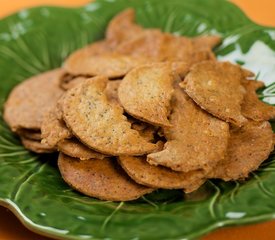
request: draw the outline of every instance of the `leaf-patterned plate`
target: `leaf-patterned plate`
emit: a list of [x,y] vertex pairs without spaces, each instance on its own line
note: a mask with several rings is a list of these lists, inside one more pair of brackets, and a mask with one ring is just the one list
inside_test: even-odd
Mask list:
[[[114,240],[133,239],[153,240],[168,239],[192,239],[223,226],[258,222],[275,218],[275,159],[273,155],[261,165],[260,169],[252,173],[249,179],[243,183],[237,181],[228,183],[220,181],[209,181],[195,193],[190,195],[183,195],[181,191],[158,191],[136,201],[115,203],[86,197],[72,190],[62,180],[56,166],[56,155],[39,156],[26,151],[1,119],[0,126],[0,204],[10,208],[28,228],[36,232],[56,238],[65,239],[110,239]],[[167,1],[151,0],[98,0],[81,8],[73,9],[42,7],[22,11],[0,21],[0,101],[1,107],[10,90],[17,84],[30,76],[59,66],[69,53],[78,48],[103,37],[107,23],[118,12],[128,7],[136,8],[138,22],[145,27],[156,27],[175,34],[192,36],[209,33],[222,35],[224,43],[215,50],[219,59],[238,63],[256,72],[259,79],[264,80],[268,87],[259,93],[260,97],[271,104],[275,103],[275,29],[260,26],[250,21],[235,5],[223,0],[171,0]]]

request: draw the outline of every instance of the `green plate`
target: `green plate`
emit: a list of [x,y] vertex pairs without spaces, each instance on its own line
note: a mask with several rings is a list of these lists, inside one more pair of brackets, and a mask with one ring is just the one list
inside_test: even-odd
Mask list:
[[[275,218],[275,159],[273,155],[245,182],[236,182],[209,181],[195,193],[184,196],[181,191],[158,191],[136,201],[115,203],[102,201],[86,197],[70,189],[62,180],[56,166],[56,155],[39,156],[28,152],[21,145],[18,139],[8,129],[2,119],[0,125],[0,203],[12,210],[29,229],[51,237],[63,239],[108,239],[112,240],[135,239],[147,240],[174,239],[192,239],[223,226],[252,223]],[[259,93],[261,99],[270,103],[275,103],[275,36],[275,29],[260,26],[252,22],[234,5],[223,0],[171,0],[167,1],[151,0],[99,0],[81,8],[73,9],[42,7],[22,11],[0,21],[0,99],[1,107],[12,87],[32,75],[60,66],[68,54],[78,48],[103,37],[107,23],[118,12],[128,7],[136,8],[137,22],[146,27],[156,27],[179,35],[220,34],[224,40],[222,45],[215,50],[220,59],[236,62],[256,72],[258,78],[265,81],[268,87]]]

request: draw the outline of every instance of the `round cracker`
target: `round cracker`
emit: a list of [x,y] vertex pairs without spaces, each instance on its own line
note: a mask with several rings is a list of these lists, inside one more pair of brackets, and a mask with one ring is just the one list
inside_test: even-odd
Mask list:
[[84,194],[88,196],[98,198],[102,200],[117,201],[128,201],[132,200],[137,199],[145,194],[152,192],[154,189],[143,186],[136,183],[127,175],[119,165],[116,160],[107,158],[103,159],[93,159],[85,161],[81,161],[77,159],[69,157],[61,153],[60,152],[58,160],[58,166],[60,171],[63,178],[71,187]]
[[240,67],[227,62],[205,61],[193,66],[180,86],[184,88],[186,92],[197,104],[208,112],[223,120],[238,126],[242,126],[247,120],[241,113],[241,104],[243,100],[245,91],[241,83],[243,77],[243,73]]
[[158,126],[171,126],[167,118],[170,112],[170,102],[172,95],[173,91],[173,87],[174,77],[170,64],[156,64],[152,65],[138,67],[134,69],[126,75],[120,85],[118,90],[118,94],[119,100],[126,112],[138,119],[152,124]]
[[160,166],[154,166],[149,164],[144,157],[137,157],[126,156],[122,157],[119,157],[119,163],[131,178],[138,183],[146,186],[154,188],[173,189],[184,189],[185,192],[190,192],[194,191],[200,187],[205,180],[205,174],[199,170],[186,173],[173,171],[171,169]]
[[40,130],[43,119],[44,114],[54,107],[59,97],[62,95],[63,91],[59,87],[59,77],[63,74],[63,70],[59,69],[56,69],[51,71],[46,72],[33,77],[21,83],[14,88],[11,92],[5,104],[4,109],[4,118],[6,122],[10,127],[14,131],[15,131],[21,128],[31,129],[35,129]]
[[107,84],[107,78],[103,77],[96,77],[86,80],[85,82],[70,90],[65,94],[63,102],[63,117],[67,125],[79,140],[90,148],[102,153],[109,155],[142,155],[155,150],[157,145],[148,142],[143,138],[139,134],[136,130],[131,129],[131,125],[123,114],[123,109],[117,104],[109,102],[104,91]]
[[226,122],[214,117],[203,110],[198,106],[194,102],[182,89],[176,87],[172,101],[172,112],[170,116],[170,120],[172,127],[164,128],[164,135],[167,140],[162,151],[152,153],[147,156],[147,161],[153,165],[160,165],[168,167],[175,171],[188,172],[198,170],[203,170],[208,174],[219,161],[224,158],[227,149],[229,134],[229,126]]
[[48,146],[49,145],[44,144],[39,141],[33,140],[23,137],[21,137],[22,144],[23,144],[25,148],[33,152],[38,153],[51,153],[55,151],[56,151],[56,149]]
[[94,76],[103,75],[109,78],[117,78],[122,77],[132,69],[149,61],[146,57],[136,57],[118,54],[116,53],[106,53],[101,55],[82,56],[80,55],[72,56],[69,60],[64,63],[64,69],[69,73],[73,75],[79,75]]
[[248,177],[249,173],[257,169],[263,161],[267,159],[269,155],[274,149],[273,132],[270,123],[266,121],[262,122],[256,122],[250,121],[241,128],[237,128],[230,131],[230,137],[227,152],[226,158],[220,162],[218,164],[210,175],[210,177],[215,178],[220,178],[226,181],[234,180],[243,179]]
[[97,159],[102,159],[108,156],[95,151],[89,148],[83,144],[78,140],[76,138],[72,138],[70,139],[66,139],[58,143],[58,150],[70,157],[77,158],[81,160],[87,160],[96,158]]

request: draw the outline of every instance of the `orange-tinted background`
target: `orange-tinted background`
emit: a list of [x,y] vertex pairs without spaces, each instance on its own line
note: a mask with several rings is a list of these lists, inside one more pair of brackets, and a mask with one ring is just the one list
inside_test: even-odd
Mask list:
[[[222,229],[210,234],[202,239],[207,240],[268,240],[275,239],[275,221],[270,221],[270,222],[240,227],[228,228]],[[12,213],[0,206],[0,240],[48,240],[50,239],[35,234],[29,231],[22,226],[18,220],[14,217]],[[275,0],[231,0],[241,7],[245,13],[257,23],[275,27]],[[51,5],[68,6],[73,7],[82,5],[90,1],[84,0],[13,0],[0,0],[0,18],[1,18],[21,9],[33,6],[44,5]]]

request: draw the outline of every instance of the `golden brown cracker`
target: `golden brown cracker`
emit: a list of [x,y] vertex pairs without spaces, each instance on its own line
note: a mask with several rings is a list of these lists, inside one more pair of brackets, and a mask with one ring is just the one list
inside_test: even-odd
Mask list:
[[192,64],[205,60],[213,59],[214,55],[210,49],[206,48],[197,48],[191,39],[186,37],[172,35],[172,34],[162,32],[158,29],[147,29],[133,38],[120,44],[116,49],[117,52],[133,56],[146,57],[152,61],[183,61],[187,63]]
[[70,139],[66,139],[62,141],[57,143],[58,149],[59,151],[71,157],[80,159],[81,160],[87,160],[96,158],[97,159],[102,159],[108,156],[95,151],[89,148],[83,144],[78,140],[76,138],[72,138]]
[[60,152],[58,160],[58,166],[60,171],[63,178],[71,187],[84,194],[88,196],[98,198],[102,200],[117,201],[128,201],[136,199],[144,195],[153,191],[154,189],[143,186],[136,183],[126,174],[116,161],[115,159],[94,159],[83,161],[65,155]]
[[192,40],[194,44],[195,47],[199,49],[212,49],[219,45],[221,42],[221,37],[220,37],[216,35],[201,35],[203,36],[194,37]]
[[63,94],[63,90],[59,89],[59,77],[63,74],[63,70],[59,69],[54,69],[56,70],[49,71],[30,78],[21,83],[14,88],[11,92],[5,104],[4,109],[4,119],[13,131],[16,131],[21,128],[25,129],[29,129],[40,130],[44,114],[50,110],[56,103],[59,97]]
[[48,146],[49,145],[44,144],[37,140],[33,140],[23,137],[21,137],[21,140],[24,147],[29,150],[36,153],[51,153],[55,151],[56,151],[56,149]]
[[256,122],[250,121],[241,128],[237,128],[230,131],[230,136],[226,158],[220,162],[214,170],[210,175],[210,177],[215,178],[220,178],[226,181],[233,180],[243,179],[248,177],[249,173],[257,169],[263,161],[267,159],[269,155],[273,150],[274,146],[273,137],[273,132],[270,123],[266,121],[262,122]]
[[[79,61],[81,61],[81,59],[88,59],[92,57],[100,55],[105,54],[112,52],[112,50],[110,47],[108,42],[104,40],[103,41],[99,41],[92,43],[89,45],[85,47],[73,52],[65,61],[62,66],[66,69],[72,69],[76,68],[74,66],[75,64],[79,64]],[[70,74],[68,77],[68,72],[66,72],[63,77],[64,78],[66,79],[70,78]]]
[[134,9],[127,9],[114,16],[108,25],[106,32],[106,38],[108,42],[113,48],[116,47],[123,42],[124,42],[135,37],[135,36],[139,34],[143,31],[142,27],[136,24],[135,21],[135,13]]
[[41,129],[42,137],[42,143],[47,145],[50,147],[56,147],[58,143],[59,142],[72,137],[72,133],[71,132],[67,127],[65,123],[62,119],[58,118],[59,111],[57,107],[55,107],[51,110],[44,116]]
[[191,68],[191,70],[183,81],[180,86],[184,88],[186,92],[197,104],[208,112],[221,119],[241,127],[247,120],[241,113],[241,104],[243,100],[245,91],[241,84],[241,80],[243,79],[243,75],[239,66],[226,62],[206,61],[197,64]]
[[127,113],[143,121],[148,122],[154,125],[159,126],[171,126],[167,118],[169,114],[170,110],[170,101],[172,96],[173,90],[173,85],[174,77],[172,73],[171,69],[168,65],[164,64],[158,64],[154,65],[142,66],[134,69],[125,76],[119,87],[118,92],[119,101]]
[[203,182],[205,178],[205,174],[200,170],[188,172],[187,173],[181,172],[177,172],[165,167],[159,166],[155,166],[151,165],[146,161],[146,157],[137,157],[125,156],[123,157],[119,157],[119,162],[122,167],[133,180],[140,184],[150,187],[154,188],[173,189],[183,189],[187,192],[191,192],[195,190],[200,187]]
[[153,144],[148,142],[140,136],[138,132],[132,129],[131,130],[131,125],[123,114],[123,109],[117,104],[108,101],[105,93],[104,92],[107,82],[107,78],[103,77],[97,77],[86,80],[85,82],[70,90],[65,95],[63,106],[63,117],[67,125],[82,143],[95,150],[110,155],[142,155],[153,151],[157,147]]
[[118,54],[119,53],[108,53],[100,55],[84,57],[83,56],[76,58],[70,60],[70,62],[65,62],[64,69],[69,73],[73,75],[79,75],[96,76],[101,75],[105,76],[109,78],[117,78],[122,77],[132,69],[136,67],[149,61],[146,57],[136,57]]
[[273,119],[275,118],[275,107],[267,104],[263,102],[259,99],[257,95],[256,90],[264,86],[264,83],[259,81],[253,80],[245,80],[244,82],[243,80],[243,85],[246,91],[243,102],[241,106],[242,114],[247,118],[256,121],[263,121]]
[[164,128],[164,135],[167,140],[164,146],[164,150],[159,152],[153,153],[148,155],[147,160],[151,165],[162,165],[171,168],[172,170],[186,172],[197,170],[203,170],[208,173],[217,163],[219,161],[224,158],[227,147],[229,135],[229,127],[227,123],[216,118],[204,111],[194,103],[194,102],[182,89],[176,88],[172,102],[172,112],[170,116],[170,122],[172,127],[168,128]]

